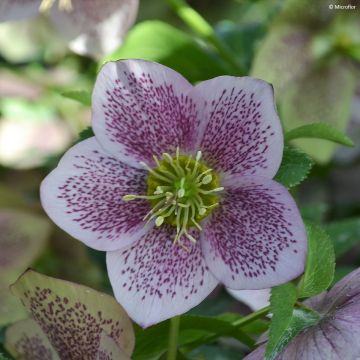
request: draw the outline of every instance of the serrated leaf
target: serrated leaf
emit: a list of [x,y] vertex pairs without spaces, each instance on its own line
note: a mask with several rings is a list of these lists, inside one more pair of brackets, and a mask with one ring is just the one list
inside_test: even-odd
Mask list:
[[202,47],[188,34],[168,24],[158,21],[146,21],[140,23],[133,27],[127,35],[127,39],[121,47],[112,54],[106,57],[102,62],[113,61],[130,58],[138,58],[158,62],[171,68],[179,72],[190,81],[194,82],[225,74],[226,70],[222,64],[207,51]]
[[315,138],[327,140],[340,144],[347,146],[354,146],[353,142],[350,138],[333,126],[329,124],[319,122],[305,125],[298,127],[286,132],[285,136],[285,140],[288,141],[301,138]]
[[83,90],[79,91],[69,91],[61,93],[62,96],[73,100],[78,102],[86,106],[91,106],[91,93],[87,91]]
[[275,359],[274,355],[278,353],[282,338],[285,332],[289,327],[292,317],[294,305],[297,299],[297,293],[295,285],[290,283],[272,288],[270,302],[272,317],[269,330],[269,338],[266,349],[265,359],[270,360]]
[[360,243],[360,218],[351,218],[332,222],[324,226],[326,230],[329,235],[334,247],[336,258],[342,255],[351,249],[351,248]]
[[293,187],[301,183],[308,175],[312,167],[313,163],[309,156],[300,150],[293,148],[285,146],[281,165],[274,179],[286,187],[289,188]]
[[275,360],[281,352],[293,338],[297,336],[300,332],[309,327],[317,324],[320,320],[320,316],[315,312],[310,310],[299,308],[294,309],[289,322],[285,330],[281,335],[278,340],[276,346],[270,351],[266,350],[265,359],[263,360]]
[[335,257],[333,245],[327,233],[320,227],[316,225],[308,224],[306,226],[308,241],[308,251],[305,272],[301,279],[299,286],[299,297],[308,297],[316,295],[326,290],[331,284],[333,280],[335,268]]
[[134,345],[134,336],[131,322],[123,308],[110,296],[81,285],[53,278],[28,270],[18,280],[11,288],[13,294],[19,298],[46,335],[56,351],[64,358],[68,359],[77,358],[95,358],[100,344],[101,335],[103,331],[110,335],[113,339],[127,354],[131,355]]

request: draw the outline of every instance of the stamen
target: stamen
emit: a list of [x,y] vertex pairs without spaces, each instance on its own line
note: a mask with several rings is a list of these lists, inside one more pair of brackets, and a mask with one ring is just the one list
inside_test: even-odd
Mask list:
[[141,161],[140,164],[148,170],[153,176],[168,183],[172,183],[172,179],[170,179],[166,177],[163,176],[149,167],[146,163]]
[[177,193],[178,197],[180,198],[184,197],[185,193],[184,185],[185,183],[185,178],[182,178],[180,182],[180,188]]
[[161,208],[161,206],[165,204],[167,200],[163,199],[165,200],[163,200],[159,202],[147,213],[143,219],[144,222],[147,218],[148,217],[155,212],[158,211],[159,208]]
[[192,202],[191,207],[192,213],[191,220],[194,225],[200,230],[198,231],[202,231],[202,227],[199,225],[195,219],[196,212],[195,207],[195,206]]
[[193,176],[197,174],[196,173],[199,163],[200,158],[201,160],[202,152],[200,151],[198,151],[196,155],[194,167],[192,173]]
[[137,199],[142,199],[153,200],[157,199],[162,198],[166,195],[162,194],[156,195],[141,195],[127,194],[129,195],[124,195],[122,199],[127,202],[127,201],[131,201]]
[[201,151],[198,151],[195,156],[189,155],[181,155],[180,148],[176,146],[176,153],[172,156],[168,153],[163,153],[161,159],[154,155],[153,157],[156,167],[152,168],[144,162],[140,162],[142,166],[149,171],[148,186],[148,190],[146,195],[129,194],[122,197],[124,201],[130,201],[138,199],[145,199],[149,201],[152,209],[144,216],[143,221],[146,221],[145,227],[153,220],[157,228],[166,223],[176,227],[176,234],[172,244],[177,244],[187,251],[192,250],[184,246],[183,240],[187,239],[192,243],[196,243],[196,236],[190,233],[190,228],[195,228],[199,231],[202,231],[200,221],[209,214],[211,210],[219,204],[217,201],[218,196],[217,194],[225,189],[219,185],[218,178],[212,169],[208,168],[200,162],[202,155]]
[[220,187],[210,190],[205,190],[199,189],[198,192],[202,194],[209,194],[223,191],[224,189],[224,187]]
[[207,174],[213,171],[211,170],[213,169],[207,169],[207,170],[201,173],[196,179],[197,184],[199,181],[200,183],[201,178],[205,176]]

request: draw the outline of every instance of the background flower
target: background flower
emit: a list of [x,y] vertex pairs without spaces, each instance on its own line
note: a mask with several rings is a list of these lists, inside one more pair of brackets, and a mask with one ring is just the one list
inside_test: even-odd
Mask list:
[[[137,14],[138,4],[138,0],[75,0],[71,2],[71,10],[59,9],[55,4],[50,8],[49,19],[54,26],[64,37],[69,43],[69,47],[75,52],[79,54],[99,57],[113,51],[121,45],[124,36],[130,27],[134,22]],[[0,5],[0,21],[11,21],[24,19],[35,16],[39,13],[39,9],[41,5],[41,0],[27,0],[23,1],[13,0],[4,0]]]

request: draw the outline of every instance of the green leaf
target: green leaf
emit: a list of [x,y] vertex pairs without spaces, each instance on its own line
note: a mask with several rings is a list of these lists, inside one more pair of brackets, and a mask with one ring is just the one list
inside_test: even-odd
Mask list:
[[295,284],[290,283],[272,288],[270,302],[272,317],[269,330],[269,338],[266,349],[265,359],[267,360],[274,359],[276,354],[278,353],[281,345],[281,340],[291,321],[293,312],[294,305],[297,299],[297,294]]
[[320,319],[320,315],[309,309],[297,308],[294,309],[289,322],[285,330],[278,339],[275,347],[273,347],[271,351],[268,351],[268,346],[265,357],[265,360],[275,360],[282,350],[286,347],[289,342],[303,330],[309,327],[316,325]]
[[300,297],[308,297],[316,295],[325,290],[330,286],[333,280],[335,268],[335,257],[333,245],[327,233],[320,227],[316,225],[308,224],[306,225],[308,241],[308,251],[305,272],[301,279],[299,286],[299,293]]
[[94,133],[92,127],[88,126],[90,127],[88,127],[80,132],[78,136],[79,136],[79,141],[82,141],[94,136],[96,135]]
[[321,223],[324,219],[328,210],[329,210],[329,206],[325,203],[319,202],[316,202],[312,203],[308,203],[305,205],[301,206],[300,211],[302,216],[304,220],[307,220],[316,223]]
[[194,82],[225,74],[226,70],[222,64],[213,56],[196,42],[193,37],[172,26],[160,21],[146,21],[138,24],[131,29],[124,44],[115,52],[104,59],[102,63],[109,61],[116,61],[122,59],[135,58],[158,62],[171,68],[179,72],[191,82]]
[[329,235],[334,247],[336,258],[342,255],[348,251],[360,242],[360,218],[352,218],[343,220],[335,221],[325,225],[325,229]]
[[[234,316],[216,317],[212,317],[193,315],[183,315],[180,321],[179,346],[184,346],[191,343],[191,349],[206,343],[207,343],[209,338],[213,339],[213,335],[222,336],[229,336],[235,338],[249,347],[254,346],[254,341],[241,329],[232,324]],[[167,321],[144,330],[140,328],[136,330],[136,345],[133,357],[134,360],[152,360],[157,359],[166,352],[168,344],[169,322]]]
[[[85,359],[94,357],[100,345],[100,335],[102,331],[112,336],[113,340],[130,356],[134,346],[134,336],[132,324],[125,311],[115,299],[110,296],[81,285],[53,278],[28,270],[18,280],[11,288],[13,294],[19,298],[46,335],[56,351],[65,359],[79,358],[79,354]],[[71,334],[71,336],[64,336],[64,334]],[[72,346],[75,342],[76,347]]]
[[320,122],[318,123],[314,123],[301,126],[293,129],[289,131],[285,134],[285,140],[288,141],[300,138],[315,138],[327,140],[340,144],[347,146],[354,146],[353,141],[347,136],[330,124]]
[[86,106],[91,106],[91,96],[92,96],[90,92],[83,90],[79,91],[70,91],[61,93],[62,96],[73,100],[78,102]]
[[312,167],[313,163],[309,156],[300,150],[286,146],[285,146],[281,165],[274,179],[284,185],[285,187],[290,188],[295,186],[301,183],[308,175]]

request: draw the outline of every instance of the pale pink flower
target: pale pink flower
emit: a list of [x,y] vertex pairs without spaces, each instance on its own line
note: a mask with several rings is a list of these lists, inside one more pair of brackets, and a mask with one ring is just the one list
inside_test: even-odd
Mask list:
[[124,307],[132,318],[142,326],[147,326],[185,312],[201,302],[220,282],[231,289],[257,289],[268,288],[291,280],[303,272],[307,247],[305,229],[294,200],[283,186],[271,180],[280,166],[283,150],[283,137],[280,123],[275,107],[272,87],[263,81],[248,77],[221,76],[193,86],[178,73],[162,65],[140,60],[126,60],[106,64],[98,75],[92,98],[93,115],[92,124],[95,136],[77,144],[66,153],[55,170],[43,181],[41,188],[41,197],[44,208],[53,221],[76,238],[95,249],[107,251],[107,268],[116,298]]

